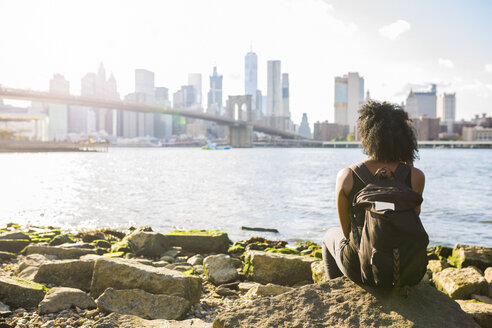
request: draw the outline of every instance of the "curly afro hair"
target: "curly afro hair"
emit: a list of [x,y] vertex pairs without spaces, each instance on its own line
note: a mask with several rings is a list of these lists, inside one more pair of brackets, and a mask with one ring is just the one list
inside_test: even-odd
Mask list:
[[403,162],[408,164],[412,164],[414,160],[418,158],[418,145],[412,124],[406,112],[400,106],[384,102],[370,101],[359,109],[358,130],[364,141],[364,152],[375,160],[386,162]]

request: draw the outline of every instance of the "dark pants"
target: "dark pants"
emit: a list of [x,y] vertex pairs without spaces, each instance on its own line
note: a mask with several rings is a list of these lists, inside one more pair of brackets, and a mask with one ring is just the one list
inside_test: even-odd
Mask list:
[[361,277],[356,274],[348,267],[348,263],[344,266],[344,262],[349,262],[344,259],[343,252],[344,248],[348,245],[349,241],[344,236],[341,228],[330,228],[325,234],[322,245],[322,253],[326,274],[328,279],[333,279],[344,275],[354,281],[359,282]]

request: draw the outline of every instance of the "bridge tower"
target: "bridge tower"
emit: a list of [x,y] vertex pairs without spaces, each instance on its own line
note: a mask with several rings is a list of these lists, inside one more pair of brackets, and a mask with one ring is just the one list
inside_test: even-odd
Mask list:
[[[230,145],[237,148],[246,148],[254,146],[252,140],[253,135],[252,112],[251,107],[252,95],[241,95],[239,96],[228,96],[228,116],[238,122],[233,125],[229,125],[227,131],[227,138]],[[246,108],[246,113],[243,112],[243,104]]]

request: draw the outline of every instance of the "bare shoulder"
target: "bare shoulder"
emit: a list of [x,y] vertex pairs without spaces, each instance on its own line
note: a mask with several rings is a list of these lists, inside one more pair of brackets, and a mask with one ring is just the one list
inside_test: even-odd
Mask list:
[[337,175],[337,180],[336,182],[338,191],[343,191],[346,196],[349,194],[353,186],[353,182],[352,171],[350,168],[345,168],[341,170],[340,170]]
[[415,167],[412,167],[412,169],[411,174],[413,178],[414,176],[416,180],[425,180],[425,176],[423,172],[419,169]]
[[425,176],[423,172],[419,169],[414,167],[412,167],[411,176],[411,181],[412,189],[417,192],[421,194],[422,194],[424,189],[425,183]]

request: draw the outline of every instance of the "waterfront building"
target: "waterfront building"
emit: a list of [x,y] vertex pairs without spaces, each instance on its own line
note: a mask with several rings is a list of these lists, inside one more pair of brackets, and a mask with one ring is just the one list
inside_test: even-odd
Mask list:
[[281,73],[281,62],[278,60],[269,60],[267,63],[267,101],[266,116],[273,118],[282,116],[282,96]]
[[252,110],[258,109],[257,102],[257,93],[258,87],[257,80],[258,72],[257,74],[258,61],[256,53],[251,51],[246,54],[245,59],[245,95],[252,95]]
[[[148,104],[155,104],[155,77],[154,72],[144,69],[135,69],[135,92],[133,97],[135,101]],[[137,130],[138,136],[147,136],[154,137],[154,113],[137,113],[138,120],[137,121]]]
[[437,140],[440,132],[440,118],[433,118],[425,116],[421,116],[418,118],[413,118],[412,120],[415,130],[417,134],[417,140],[422,141],[428,141]]
[[194,100],[192,104],[186,107],[189,107],[195,109],[202,109],[202,75],[198,73],[192,73],[188,74],[188,85],[193,87],[194,96]]
[[217,67],[213,67],[213,73],[210,77],[210,89],[208,93],[207,112],[213,114],[220,115],[222,110],[222,83],[223,77],[222,75],[218,75],[217,71]]
[[313,140],[330,141],[337,138],[342,139],[346,138],[349,133],[349,125],[346,124],[330,123],[328,121],[320,122],[319,121],[314,124]]
[[492,127],[487,128],[482,126],[475,126],[473,127],[464,127],[463,130],[463,140],[466,141],[492,141]]
[[193,86],[189,85],[183,85],[185,86],[181,86],[180,90],[179,90],[173,94],[173,107],[178,108],[183,108],[188,109],[193,108],[193,104],[195,104],[195,89]]
[[306,138],[312,138],[312,135],[308,121],[307,114],[308,113],[303,113],[302,120],[298,130],[300,135]]
[[[62,141],[67,139],[68,131],[68,106],[64,104],[49,104],[48,111],[49,126],[48,133],[48,139],[51,141]],[[69,81],[65,79],[63,75],[59,74],[54,74],[53,78],[50,81],[50,93],[60,95],[70,95],[70,85]]]
[[335,93],[334,116],[334,122],[341,125],[349,125],[349,132],[353,133],[355,131],[355,127],[358,116],[358,109],[364,104],[364,78],[359,76],[359,73],[355,72],[351,72],[341,77],[335,77]]
[[447,133],[453,133],[453,125],[455,120],[455,116],[456,102],[455,93],[444,93],[437,96],[437,117],[441,119],[441,124],[446,125],[447,129]]
[[416,118],[422,116],[426,116],[430,118],[436,118],[436,102],[437,98],[436,93],[437,92],[435,84],[431,84],[431,91],[421,91],[415,92],[411,90],[407,98],[405,108],[410,118]]
[[[158,114],[154,114],[154,136],[157,138],[166,138],[172,135],[172,116],[170,115]],[[168,88],[164,87],[155,87],[155,104],[160,105],[167,108],[170,107],[169,92]]]

